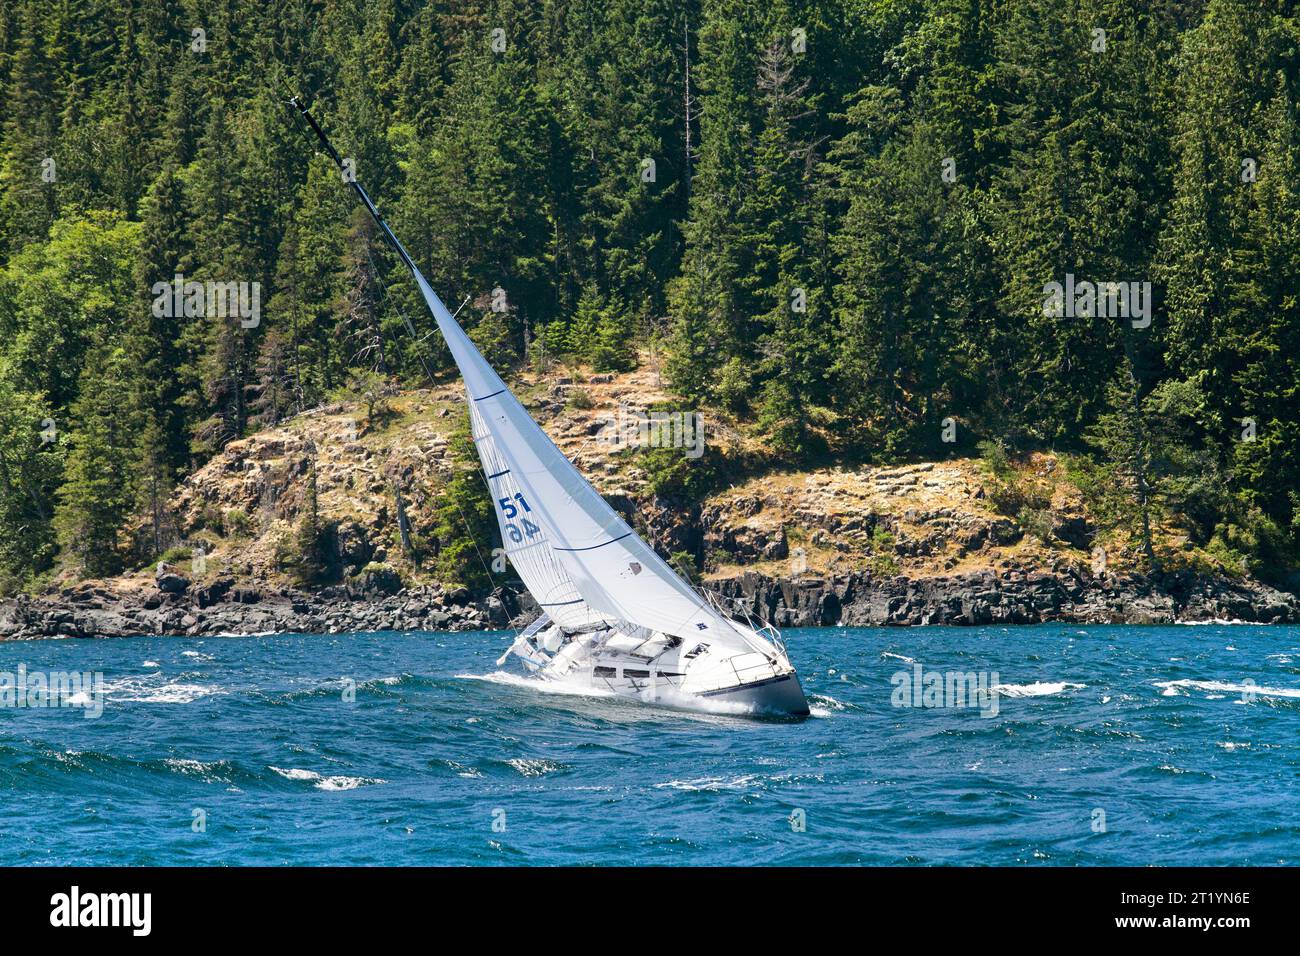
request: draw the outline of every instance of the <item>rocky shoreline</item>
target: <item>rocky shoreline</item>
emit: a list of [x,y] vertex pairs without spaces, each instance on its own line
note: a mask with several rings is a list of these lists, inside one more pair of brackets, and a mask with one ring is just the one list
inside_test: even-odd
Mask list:
[[[1157,544],[1167,566],[1194,569],[1149,576],[1136,572],[1140,559],[1123,535],[1106,537],[1088,510],[1087,500],[1054,456],[1039,452],[1018,464],[1018,481],[1046,505],[1033,533],[997,508],[990,490],[996,484],[980,460],[959,459],[895,466],[825,467],[810,471],[764,470],[696,500],[663,499],[652,489],[641,459],[589,440],[623,406],[649,407],[665,397],[650,368],[619,376],[545,382],[530,406],[560,446],[595,482],[607,499],[666,554],[683,556],[684,573],[707,569],[707,587],[744,613],[782,627],[960,625],[1059,623],[1159,623],[1225,620],[1271,623],[1300,623],[1300,597],[1225,570],[1184,535],[1164,534]],[[447,456],[462,395],[451,387],[396,395],[392,420],[361,435],[361,408],[344,404],[316,409],[232,443],[178,487],[166,510],[173,517],[171,561],[105,580],[75,582],[68,570],[61,588],[0,601],[0,640],[68,637],[505,629],[533,619],[539,609],[529,594],[508,586],[484,595],[431,582],[405,537],[415,528],[433,548],[439,495],[455,465]],[[331,586],[302,590],[289,574],[310,474],[326,536]],[[742,437],[732,436],[737,456],[744,458]],[[569,402],[576,389],[586,401]]]
[[[811,626],[888,626],[1071,623],[1150,624],[1195,621],[1300,622],[1300,599],[1254,581],[1184,573],[1159,577],[987,569],[968,573],[918,578],[851,573],[826,577],[803,575],[777,579],[751,572],[709,584],[742,614],[747,612],[784,628]],[[182,636],[277,633],[335,633],[401,630],[451,631],[520,627],[538,612],[529,594],[504,587],[478,599],[466,590],[424,586],[386,594],[349,585],[309,593],[288,588],[266,589],[238,585],[229,577],[198,588],[173,570],[165,567],[155,578],[155,587],[121,593],[98,585],[87,585],[37,597],[19,597],[0,603],[0,639],[81,638],[163,635]]]
[[1300,622],[1300,598],[1255,581],[1183,573],[1158,577],[988,569],[958,574],[920,578],[849,574],[828,580],[803,578],[774,580],[750,573],[721,583],[719,590],[739,608],[760,613],[779,627],[820,626],[897,626],[1067,623],[1164,624],[1179,622],[1238,621],[1279,624]]

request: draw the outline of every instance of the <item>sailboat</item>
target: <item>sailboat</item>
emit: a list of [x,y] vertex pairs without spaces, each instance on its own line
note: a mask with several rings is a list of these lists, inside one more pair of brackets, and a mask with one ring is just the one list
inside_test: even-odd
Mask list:
[[303,103],[296,98],[289,103],[301,113],[413,277],[453,357],[465,386],[473,439],[488,486],[508,559],[541,610],[497,661],[498,668],[514,656],[533,677],[579,691],[607,693],[665,706],[739,714],[806,716],[810,709],[779,633],[773,626],[739,622],[685,581],[615,511],[553,443],[471,341],[428,282]]

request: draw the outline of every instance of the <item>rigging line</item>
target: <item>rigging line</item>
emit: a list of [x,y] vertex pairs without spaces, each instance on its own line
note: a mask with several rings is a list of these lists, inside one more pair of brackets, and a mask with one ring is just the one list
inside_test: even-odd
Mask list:
[[[467,532],[467,536],[473,545],[477,556],[484,569],[489,581],[496,585],[496,580],[478,545],[476,537],[458,501],[452,498]],[[367,256],[377,283],[386,301],[393,305],[387,285],[384,281],[374,261],[368,241],[364,243]],[[399,305],[396,308],[410,334],[415,335],[414,327]],[[432,386],[436,386],[432,373],[423,356],[417,356]],[[382,336],[382,327],[378,332]]]
[[[364,246],[376,282],[383,294],[384,300],[390,304],[398,314],[409,334],[418,343],[424,341],[419,336],[413,324],[399,303],[393,300],[389,292],[388,286],[374,260],[369,241],[365,241]],[[431,387],[438,386],[433,373],[424,355],[418,353],[416,357],[424,371]],[[379,332],[382,336],[382,327]]]
[[[388,287],[374,261],[369,242],[365,242],[365,248],[373,273],[385,300],[396,309],[410,335],[418,342],[422,341],[409,318],[399,304],[393,301]],[[518,598],[521,592],[505,583],[499,583],[490,566],[483,556],[476,537],[459,503],[453,499],[469,539],[473,545],[479,561],[493,586],[508,590]],[[431,385],[435,388],[437,384],[424,356],[417,356]],[[453,317],[460,312],[472,297],[467,295]],[[518,638],[518,629],[514,627],[512,617],[511,628]]]
[[455,506],[461,518],[467,532],[467,536],[474,547],[475,552],[484,568],[485,572],[488,576],[489,580],[495,584],[495,580],[487,563],[483,558],[481,550],[478,545],[477,538],[457,500],[451,496],[451,500]]
[[[469,537],[469,544],[474,545],[474,553],[493,587],[499,588],[503,591],[509,591],[519,598],[519,591],[509,585],[498,582],[478,545],[478,539],[469,523],[469,519],[465,518],[465,513],[460,506],[460,502],[452,497],[451,504],[456,506],[456,511],[460,517],[460,523],[464,525],[465,531],[465,537]],[[373,274],[374,280],[380,289],[384,301],[392,307],[402,319],[402,323],[406,328],[411,337],[421,341],[418,337],[414,326],[408,318],[401,305],[396,303],[389,293],[389,285],[385,282],[379,268],[374,261],[374,257],[370,251],[370,242],[364,242],[365,256],[370,264],[370,270]],[[425,375],[429,381],[429,385],[437,389],[438,382],[434,380],[433,373],[423,355],[417,355],[421,366],[424,370]],[[515,638],[519,637],[519,628],[515,628],[515,620],[511,616],[510,625],[510,630],[515,632]],[[379,331],[382,338],[383,330],[381,325]],[[464,303],[460,303],[460,308],[464,308]],[[464,301],[468,303],[468,296]],[[459,307],[456,312],[460,312]]]
[[[418,277],[418,270],[409,254],[380,214],[370,197],[354,177],[347,181],[367,209],[373,219],[413,275]],[[318,137],[322,145],[341,171],[345,169],[342,159],[306,107],[295,97],[290,99],[289,105],[297,109]],[[465,527],[469,538],[490,582],[495,583],[490,567],[484,559],[476,538],[458,502],[453,497],[453,501]],[[376,267],[367,241],[364,246],[378,284],[387,299],[388,295],[387,286]],[[418,337],[413,324],[402,308],[398,305],[397,310],[409,334],[418,341]],[[431,385],[436,387],[436,382],[428,363],[421,354],[418,359]],[[512,619],[512,628],[518,638],[518,630],[514,628]]]
[[[476,537],[458,501],[452,498],[470,541],[490,583],[494,586],[509,591],[518,597],[520,592],[504,583],[499,583],[490,566],[483,556]],[[386,301],[393,304],[388,288],[374,262],[369,243],[365,243],[366,252],[378,285]],[[395,306],[409,333],[415,338],[416,333],[411,322],[399,305]],[[436,381],[423,355],[417,356],[432,386],[436,387]],[[509,627],[518,638],[520,632],[513,626],[513,616]],[[379,334],[382,336],[382,327]]]

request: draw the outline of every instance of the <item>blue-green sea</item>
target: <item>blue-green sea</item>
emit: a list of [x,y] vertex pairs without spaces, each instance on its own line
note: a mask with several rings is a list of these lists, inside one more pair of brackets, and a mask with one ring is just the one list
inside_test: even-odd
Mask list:
[[[6,864],[232,865],[523,864],[1276,865],[1300,862],[1300,628],[1237,626],[1076,626],[791,630],[785,636],[814,712],[809,720],[782,722],[666,710],[617,699],[548,692],[497,671],[494,661],[511,637],[500,633],[404,633],[0,642],[0,673],[101,672],[102,714],[93,707],[0,707],[0,851]],[[998,685],[996,713],[971,706],[899,706],[901,675],[953,672],[984,674]]]

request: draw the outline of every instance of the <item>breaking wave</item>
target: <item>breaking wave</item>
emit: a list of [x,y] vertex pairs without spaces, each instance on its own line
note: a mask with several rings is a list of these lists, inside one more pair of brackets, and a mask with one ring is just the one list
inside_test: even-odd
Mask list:
[[1086,685],[1081,683],[1063,682],[1037,682],[1026,684],[998,684],[991,689],[999,695],[1011,698],[1024,698],[1056,695],[1071,690],[1085,689]]
[[1275,688],[1245,683],[1184,679],[1171,681],[1157,682],[1153,685],[1162,689],[1162,696],[1184,696],[1187,690],[1193,689],[1222,694],[1252,694],[1258,696],[1292,699],[1300,699],[1300,688]]
[[386,783],[383,779],[358,776],[335,775],[326,776],[314,771],[296,768],[285,769],[269,765],[270,770],[289,780],[311,782],[316,789],[327,791],[343,791],[355,789],[362,786]]
[[126,677],[104,682],[105,699],[109,702],[128,702],[182,704],[189,703],[204,697],[227,693],[224,689],[216,685],[195,683],[179,678],[167,678],[158,671],[146,675]]

